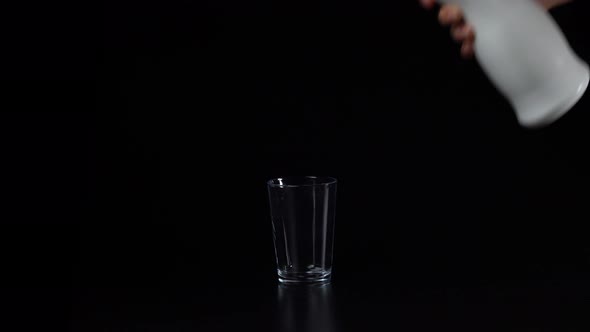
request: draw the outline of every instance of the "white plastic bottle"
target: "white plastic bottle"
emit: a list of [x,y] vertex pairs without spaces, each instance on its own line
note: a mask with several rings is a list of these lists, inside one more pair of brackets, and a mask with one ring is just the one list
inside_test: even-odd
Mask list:
[[543,7],[534,0],[444,0],[440,2],[456,4],[462,7],[467,21],[474,26],[476,33],[475,54],[482,68],[497,88],[508,100],[515,110],[518,120],[522,126],[532,128],[545,126],[552,123],[570,110],[585,93],[590,77],[589,67],[572,50],[560,28]]

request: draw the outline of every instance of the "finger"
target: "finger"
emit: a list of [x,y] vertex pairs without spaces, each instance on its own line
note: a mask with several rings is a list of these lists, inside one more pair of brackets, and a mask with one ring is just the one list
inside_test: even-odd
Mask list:
[[467,23],[464,29],[465,29],[466,39],[471,41],[475,40],[475,30],[473,26]]
[[459,23],[461,24],[456,24],[452,26],[451,30],[451,34],[453,39],[458,42],[462,42],[466,40],[473,40],[475,37],[474,29],[471,25],[463,23]]
[[571,2],[571,0],[537,0],[543,7],[547,9],[551,9],[557,6],[565,4],[569,2]]
[[452,25],[451,30],[451,35],[453,39],[457,42],[462,42],[466,37],[464,29],[465,28],[465,24],[461,23],[462,24],[458,24]]
[[471,41],[467,41],[463,43],[461,49],[461,54],[463,58],[469,59],[473,57],[474,55],[474,43]]
[[441,8],[439,15],[439,21],[442,25],[446,26],[454,24],[460,24],[463,20],[463,15],[462,11],[460,7],[456,5],[446,5]]
[[425,8],[429,9],[433,8],[435,4],[435,0],[420,0],[421,5]]

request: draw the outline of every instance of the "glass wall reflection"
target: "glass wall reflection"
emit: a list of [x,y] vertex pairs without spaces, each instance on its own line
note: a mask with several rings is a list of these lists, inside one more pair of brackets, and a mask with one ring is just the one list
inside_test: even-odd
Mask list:
[[336,327],[332,288],[331,284],[307,285],[287,285],[279,284],[277,293],[278,307],[277,327],[279,332],[336,332]]

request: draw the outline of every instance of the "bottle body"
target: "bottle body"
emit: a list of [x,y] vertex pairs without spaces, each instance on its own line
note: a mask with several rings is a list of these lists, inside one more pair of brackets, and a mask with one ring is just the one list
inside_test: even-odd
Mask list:
[[515,111],[520,124],[526,127],[541,127],[552,123],[572,108],[585,92],[590,76],[589,67],[573,51],[559,27],[549,14],[535,0],[451,0],[444,3],[455,3],[462,6],[467,20],[474,26],[476,32],[475,53],[484,71],[500,92],[509,100]]

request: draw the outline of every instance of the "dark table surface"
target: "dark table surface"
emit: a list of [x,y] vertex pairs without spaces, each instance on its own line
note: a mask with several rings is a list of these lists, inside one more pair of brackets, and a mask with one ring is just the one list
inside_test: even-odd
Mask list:
[[75,290],[70,329],[74,331],[237,331],[241,330],[264,331],[359,331],[363,330],[418,331],[587,331],[590,326],[588,319],[590,296],[589,274],[578,273],[578,278],[557,278],[541,280],[468,281],[464,280],[435,280],[435,276],[410,280],[385,273],[385,271],[368,272],[345,276],[336,274],[331,284],[316,285],[286,286],[278,284],[272,275],[233,280],[229,279],[205,283],[180,276],[152,286],[82,288]]

